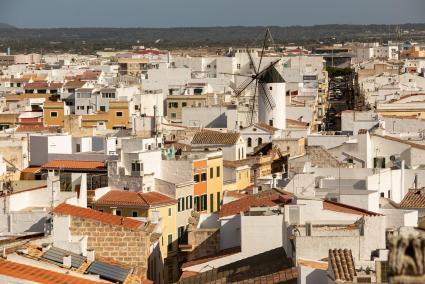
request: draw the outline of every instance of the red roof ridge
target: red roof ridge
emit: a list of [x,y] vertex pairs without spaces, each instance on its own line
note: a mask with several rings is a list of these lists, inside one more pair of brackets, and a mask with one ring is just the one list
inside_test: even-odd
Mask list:
[[98,284],[103,282],[98,282],[82,278],[76,276],[72,276],[67,274],[53,271],[29,265],[14,262],[6,260],[0,259],[0,275],[8,276],[14,278],[26,280],[33,282],[45,284],[66,284],[70,283],[77,284]]
[[382,214],[367,210],[357,207],[337,202],[329,200],[323,200],[323,209],[332,211],[345,213],[352,214],[367,216],[384,216]]
[[80,207],[64,203],[62,203],[53,209],[53,213],[72,216],[77,217],[90,219],[98,221],[103,223],[112,225],[119,226],[130,229],[138,229],[142,227],[145,223],[141,221],[125,217],[110,214],[98,211],[88,208]]

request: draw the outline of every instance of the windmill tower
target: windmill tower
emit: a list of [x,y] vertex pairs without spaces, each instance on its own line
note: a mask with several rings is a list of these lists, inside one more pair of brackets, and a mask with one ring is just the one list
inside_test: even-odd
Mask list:
[[227,75],[247,77],[247,79],[234,90],[235,95],[238,99],[246,95],[245,91],[248,89],[253,87],[253,93],[250,98],[248,123],[252,124],[257,121],[257,112],[258,114],[258,122],[262,122],[280,129],[285,129],[286,125],[286,100],[286,85],[284,80],[276,68],[281,59],[278,59],[267,65],[263,63],[264,52],[269,41],[272,41],[270,30],[267,29],[264,39],[261,52],[258,63],[254,62],[250,48],[246,48],[250,64],[253,70],[253,74],[249,75],[221,73]]
[[[258,107],[258,120],[267,124],[275,127],[282,130],[286,128],[286,85],[285,81],[281,75],[276,69],[277,68],[272,67],[265,72],[259,79],[259,94]],[[267,100],[265,100],[269,95],[274,103],[274,107],[269,107]],[[267,91],[269,94],[265,94]]]

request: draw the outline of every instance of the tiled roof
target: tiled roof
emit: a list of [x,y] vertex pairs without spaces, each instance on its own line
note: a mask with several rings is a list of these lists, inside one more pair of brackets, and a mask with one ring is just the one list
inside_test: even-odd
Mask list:
[[0,275],[3,275],[32,282],[44,284],[99,284],[99,282],[89,280],[72,276],[62,273],[55,272],[27,265],[0,259]]
[[41,166],[42,169],[50,169],[54,168],[55,169],[57,168],[75,170],[102,170],[100,171],[106,170],[105,162],[101,161],[90,161],[68,160],[55,160],[47,163]]
[[344,250],[340,249],[329,249],[329,264],[332,269],[336,280],[349,281],[353,281],[354,277],[356,274],[353,257],[351,250],[345,249]]
[[304,266],[316,269],[323,270],[327,270],[328,268],[328,263],[323,261],[319,261],[306,259],[298,259],[297,261],[299,266]]
[[365,216],[382,216],[384,215],[374,212],[370,211],[360,208],[340,203],[328,200],[323,200],[323,209],[332,211],[344,213]]
[[60,127],[50,127],[52,126],[46,127],[40,124],[23,124],[25,125],[20,125],[16,130],[16,132],[41,132],[56,133],[60,133],[61,129]]
[[177,203],[177,200],[165,195],[158,192],[150,192],[144,193],[124,191],[113,190],[108,192],[95,202],[96,205],[113,205],[136,206],[147,206],[145,207],[153,206],[157,206]]
[[400,207],[403,208],[425,208],[425,190],[423,189],[410,189],[403,199],[400,203]]
[[28,167],[24,169],[20,172],[25,173],[37,173],[39,172],[41,168],[39,167]]
[[249,283],[297,283],[297,278],[298,274],[296,268],[291,266],[291,260],[287,258],[283,248],[279,248],[268,251],[249,257],[215,268],[206,269],[199,273],[185,273],[178,282],[179,284],[202,283],[232,283],[236,284]]
[[77,80],[73,80],[75,81],[67,81],[69,82],[65,83],[64,88],[71,89],[75,89],[82,88],[86,82],[84,82]]
[[63,84],[61,83],[50,83],[50,84],[46,82],[35,82],[33,83],[29,83],[25,85],[24,89],[28,90],[35,89],[57,89],[62,88]]
[[307,127],[308,125],[308,123],[302,121],[291,119],[286,119],[287,126],[288,125],[294,125],[303,127]]
[[145,223],[140,221],[129,218],[123,217],[102,212],[87,208],[79,207],[63,203],[54,208],[53,213],[57,214],[66,215],[83,218],[95,220],[103,223],[117,226],[121,226],[125,228],[132,229],[137,229],[143,226]]
[[240,133],[225,133],[216,131],[204,130],[203,131],[197,132],[194,136],[191,143],[194,144],[211,145],[232,145],[236,144],[240,137]]
[[182,265],[182,268],[185,268],[204,263],[217,259],[222,258],[241,252],[241,246],[236,246],[238,247],[234,247],[222,250],[217,253],[192,260],[187,262]]
[[288,198],[281,198],[281,194],[279,194],[272,190],[267,190],[254,195],[249,195],[241,198],[237,200],[224,204],[221,208],[219,213],[219,217],[221,218],[238,214],[241,212],[244,212],[248,210],[252,207],[274,207],[278,205],[283,205],[287,203]]
[[257,122],[259,123],[255,123],[254,126],[258,128],[262,129],[268,132],[273,133],[278,130],[279,130],[278,128],[274,127],[263,122]]

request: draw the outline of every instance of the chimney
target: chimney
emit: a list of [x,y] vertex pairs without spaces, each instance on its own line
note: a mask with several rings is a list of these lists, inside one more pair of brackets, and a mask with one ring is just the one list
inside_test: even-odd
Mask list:
[[87,249],[87,261],[91,262],[95,261],[95,251],[92,249]]
[[417,173],[415,173],[414,182],[414,189],[418,189],[418,177]]
[[63,258],[63,267],[67,268],[71,268],[71,263],[72,259],[71,255],[64,255]]

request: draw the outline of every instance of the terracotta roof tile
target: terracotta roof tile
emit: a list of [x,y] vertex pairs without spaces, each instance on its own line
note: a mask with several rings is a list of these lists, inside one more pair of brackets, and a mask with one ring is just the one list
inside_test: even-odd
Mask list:
[[16,130],[16,132],[38,132],[59,133],[61,132],[61,128],[59,127],[50,127],[52,126],[46,127],[40,124],[23,124],[25,125],[20,125]]
[[102,171],[107,169],[106,168],[105,163],[102,161],[90,161],[70,160],[55,160],[47,163],[41,166],[42,169],[54,169],[58,168],[74,170],[98,170]]
[[274,127],[263,122],[257,122],[259,123],[255,123],[254,126],[258,128],[262,129],[268,132],[273,133],[278,130],[279,130],[278,128]]
[[45,284],[99,284],[99,282],[89,280],[72,276],[62,273],[55,272],[27,265],[22,264],[0,259],[0,274],[18,279],[19,279]]
[[238,247],[234,247],[222,250],[215,254],[206,256],[196,259],[187,262],[182,265],[182,268],[186,268],[192,266],[204,263],[213,260],[225,257],[241,252],[241,246],[236,246]]
[[329,249],[329,264],[333,272],[334,272],[335,280],[349,281],[353,281],[354,277],[356,274],[354,263],[354,261],[351,250],[345,249],[344,250],[340,249]]
[[425,208],[425,189],[410,189],[403,199],[400,203],[400,207],[403,208]]
[[210,144],[217,145],[232,145],[236,144],[240,137],[240,133],[227,133],[215,131],[205,130],[195,133],[195,134],[192,140],[191,144],[212,145]]
[[173,204],[177,203],[177,200],[166,195],[162,194],[158,192],[149,192],[145,193],[124,191],[113,190],[108,192],[95,202],[96,205],[113,205],[136,206],[147,206],[145,207]]
[[142,227],[145,223],[134,219],[123,217],[102,212],[87,208],[80,207],[62,203],[53,209],[53,213],[57,214],[66,215],[83,218],[95,220],[103,223],[112,225],[119,226],[130,229],[138,229]]
[[382,216],[384,215],[374,212],[370,211],[360,208],[328,200],[323,200],[323,209],[332,211],[344,213],[365,216]]
[[297,259],[298,265],[305,266],[321,270],[327,270],[328,268],[328,263],[326,262],[313,260],[303,259]]
[[41,168],[39,167],[28,167],[24,169],[20,172],[25,173],[37,173],[39,172]]
[[219,215],[220,218],[235,215],[248,210],[252,207],[274,207],[278,205],[283,205],[288,203],[288,198],[281,198],[281,194],[279,194],[272,190],[267,190],[260,193],[254,195],[250,195],[246,196],[234,201],[224,204],[220,210]]

